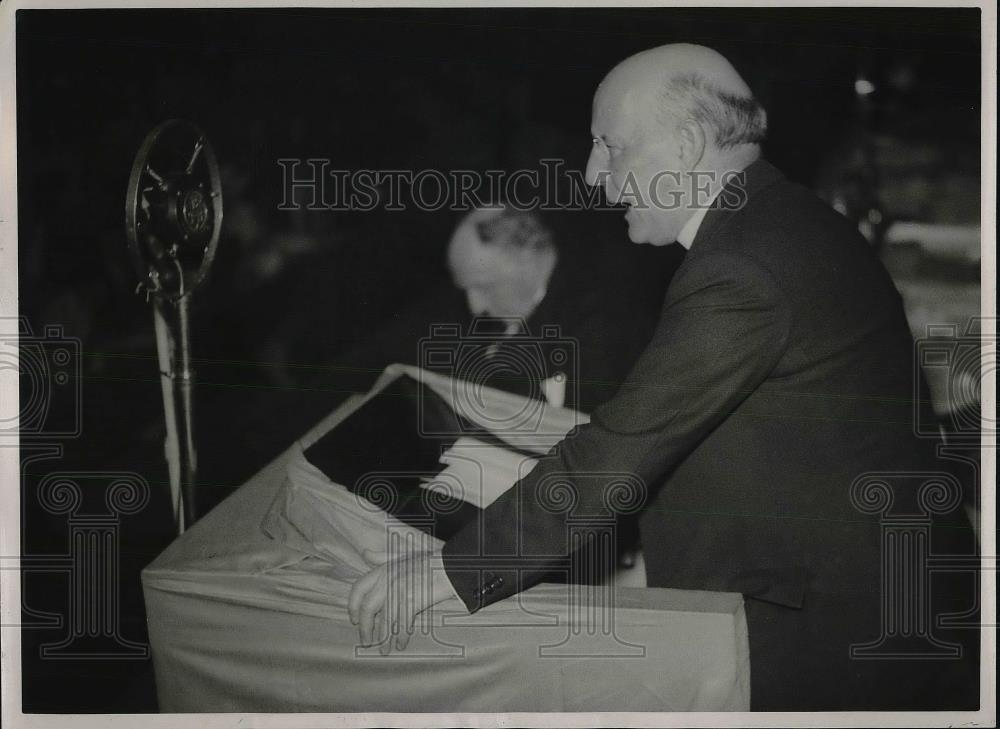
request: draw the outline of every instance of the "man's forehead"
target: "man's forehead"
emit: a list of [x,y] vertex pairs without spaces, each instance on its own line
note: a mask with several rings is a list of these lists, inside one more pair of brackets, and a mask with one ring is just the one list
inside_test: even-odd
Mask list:
[[634,88],[620,88],[613,85],[609,87],[603,81],[595,93],[592,106],[591,130],[593,135],[605,139],[616,138],[628,134],[643,108],[643,103],[639,98],[638,90]]

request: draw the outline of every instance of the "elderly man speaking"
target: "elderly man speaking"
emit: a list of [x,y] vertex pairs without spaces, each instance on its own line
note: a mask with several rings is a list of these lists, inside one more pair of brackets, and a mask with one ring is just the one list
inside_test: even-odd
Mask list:
[[[577,485],[577,514],[599,513],[605,496],[598,474],[632,473],[647,486],[640,523],[649,586],[740,592],[745,595],[751,658],[751,700],[754,710],[975,709],[978,687],[976,630],[943,630],[933,617],[974,607],[950,580],[931,579],[923,564],[906,563],[884,538],[886,514],[926,514],[955,499],[927,495],[947,483],[935,458],[935,443],[914,436],[914,402],[927,403],[921,376],[913,370],[913,344],[897,292],[869,245],[846,220],[759,157],[767,118],[736,70],[717,52],[694,45],[667,45],[631,56],[608,74],[594,94],[588,183],[603,186],[610,201],[624,203],[630,240],[659,246],[678,241],[690,251],[670,284],[654,336],[616,396],[594,411],[591,421],[541,459],[534,470],[435,553],[411,554],[375,568],[356,582],[349,605],[364,641],[404,648],[417,612],[456,594],[471,611],[530,587],[569,552],[565,515],[546,507],[546,486],[566,480]],[[966,556],[974,553],[969,526],[945,514],[943,529],[928,530],[934,555]],[[419,574],[430,580],[429,590],[410,589]],[[910,583],[896,578],[909,568]]]

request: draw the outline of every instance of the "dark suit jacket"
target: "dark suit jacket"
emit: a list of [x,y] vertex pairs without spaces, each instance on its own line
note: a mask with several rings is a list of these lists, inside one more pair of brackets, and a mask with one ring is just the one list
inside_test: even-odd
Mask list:
[[[655,333],[616,397],[597,409],[589,423],[543,458],[533,472],[444,545],[444,560],[451,582],[471,611],[524,589],[562,561],[568,550],[567,521],[554,492],[566,478],[577,487],[572,516],[602,516],[620,474],[639,478],[645,487],[641,527],[649,586],[741,592],[746,595],[751,647],[752,699],[754,709],[937,708],[954,704],[960,687],[969,685],[969,661],[851,660],[850,647],[880,638],[882,515],[862,512],[852,499],[852,484],[865,474],[879,471],[895,494],[895,512],[920,511],[915,497],[923,475],[937,470],[933,444],[913,436],[913,399],[923,386],[920,375],[914,383],[913,344],[898,295],[880,262],[848,221],[762,160],[747,168],[743,188],[729,187],[709,212],[669,288]],[[968,529],[935,530],[934,550],[955,554],[971,549]],[[935,599],[956,597],[938,588]],[[745,202],[737,209],[720,209],[732,202]]]

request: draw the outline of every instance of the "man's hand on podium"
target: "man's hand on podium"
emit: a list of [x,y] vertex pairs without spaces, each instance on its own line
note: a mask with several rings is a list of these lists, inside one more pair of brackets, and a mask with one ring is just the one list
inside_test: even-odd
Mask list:
[[394,554],[365,550],[364,557],[373,568],[357,580],[352,587],[349,599],[349,614],[352,624],[358,625],[361,645],[368,646],[378,644],[383,656],[391,652],[393,641],[397,650],[405,650],[413,631],[416,617],[426,609],[456,595],[444,569],[440,552],[414,549]]

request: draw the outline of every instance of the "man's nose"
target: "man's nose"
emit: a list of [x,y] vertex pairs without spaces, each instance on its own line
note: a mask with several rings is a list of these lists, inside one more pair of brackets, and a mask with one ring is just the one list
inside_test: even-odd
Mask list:
[[591,149],[586,168],[585,181],[589,186],[596,186],[602,183],[607,171],[604,162],[604,156],[595,143]]

